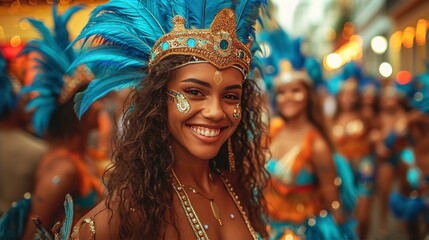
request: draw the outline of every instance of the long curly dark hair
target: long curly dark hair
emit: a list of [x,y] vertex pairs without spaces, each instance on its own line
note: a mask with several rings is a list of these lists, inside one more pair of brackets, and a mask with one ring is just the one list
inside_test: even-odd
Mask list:
[[[173,163],[173,157],[168,149],[171,136],[167,127],[167,105],[168,97],[166,91],[167,82],[173,79],[175,71],[170,69],[189,60],[189,56],[179,56],[175,55],[167,58],[151,68],[147,76],[142,82],[140,87],[134,91],[131,100],[131,110],[125,112],[123,133],[118,136],[111,166],[104,175],[109,192],[106,203],[108,209],[112,210],[113,202],[119,206],[117,210],[120,218],[119,235],[120,239],[162,239],[168,223],[175,226],[175,214],[171,204],[173,200],[173,190],[169,178]],[[257,87],[256,83],[251,80],[246,80],[243,85],[242,102],[242,119],[237,129],[231,138],[236,160],[235,185],[239,186],[241,201],[255,230],[265,237],[267,235],[262,217],[265,212],[263,197],[261,193],[267,182],[267,175],[264,165],[264,159],[266,148],[261,148],[261,139],[267,127],[261,120],[261,109],[255,99],[254,93]],[[228,169],[228,162],[225,143],[213,161],[220,170]]]

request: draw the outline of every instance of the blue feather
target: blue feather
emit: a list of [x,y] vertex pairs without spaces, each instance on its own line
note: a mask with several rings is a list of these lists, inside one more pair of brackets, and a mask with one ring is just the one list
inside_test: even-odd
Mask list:
[[307,57],[304,64],[305,69],[306,69],[308,74],[312,80],[315,87],[316,86],[317,87],[323,85],[325,81],[324,82],[323,70],[321,65],[320,62],[315,59],[311,57]]
[[298,38],[292,41],[292,50],[291,54],[290,61],[292,65],[295,70],[299,70],[303,68],[304,66],[305,61],[306,57],[302,54],[301,48],[302,44],[302,38]]
[[30,18],[25,18],[25,20],[29,21],[30,24],[38,31],[42,38],[45,43],[46,41],[46,44],[56,46],[55,41],[50,30],[46,27],[44,23],[38,20]]
[[139,71],[141,72],[132,72],[124,74],[111,75],[104,79],[95,79],[89,84],[87,89],[83,93],[78,93],[75,97],[75,109],[79,118],[84,114],[91,104],[111,91],[116,90],[121,90],[130,87],[135,87],[146,77],[146,73]]
[[20,95],[30,92],[35,92],[39,94],[27,104],[26,111],[34,111],[32,119],[33,125],[36,132],[39,136],[43,135],[47,129],[49,124],[50,118],[59,104],[58,99],[64,84],[63,76],[65,75],[66,71],[76,56],[76,54],[73,48],[67,48],[70,42],[68,32],[66,26],[71,16],[84,7],[76,6],[65,11],[63,15],[58,14],[57,4],[53,4],[52,11],[54,26],[52,33],[41,21],[33,19],[27,19],[40,33],[42,39],[35,39],[28,42],[20,54],[25,54],[31,52],[35,52],[39,55],[35,60],[36,64],[35,66],[36,74],[31,85],[22,89]]
[[257,18],[254,17],[259,15],[260,6],[264,8],[267,4],[267,0],[245,0],[243,1],[237,1],[235,7],[236,18],[237,26],[237,36],[240,41],[246,44],[249,42],[249,32],[254,40],[255,38],[255,31],[254,27],[256,23]]
[[113,71],[118,71],[124,68],[132,67],[136,69],[140,68],[148,62],[140,58],[128,55],[124,55],[122,51],[118,49],[113,49],[106,47],[101,47],[93,49],[89,50],[83,53],[70,65],[69,70],[75,68],[80,65],[85,65],[87,64],[108,61],[109,63],[109,70],[115,72]]
[[13,88],[11,80],[7,72],[7,63],[1,51],[0,52],[0,118],[4,117],[9,111],[15,108],[16,104],[16,97],[13,91]]
[[226,8],[233,8],[233,1],[221,1],[203,0],[201,1],[195,1],[191,4],[187,4],[189,15],[187,24],[187,28],[205,29],[209,28],[214,18],[219,11]]
[[65,219],[61,228],[60,232],[61,236],[61,240],[67,240],[69,239],[72,228],[73,220],[73,201],[71,196],[69,195],[71,194],[67,194],[65,198],[64,204],[65,212]]

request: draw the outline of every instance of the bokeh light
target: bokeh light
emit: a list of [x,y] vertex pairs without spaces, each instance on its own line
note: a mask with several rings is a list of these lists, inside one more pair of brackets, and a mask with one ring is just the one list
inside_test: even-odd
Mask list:
[[388,46],[387,39],[383,36],[375,36],[371,41],[371,48],[375,53],[379,54],[383,54],[386,50]]
[[13,47],[18,47],[21,43],[21,37],[17,35],[16,35],[12,37],[10,41],[10,45]]
[[397,82],[402,85],[409,83],[411,81],[412,77],[411,73],[409,71],[403,70],[404,71],[400,71],[397,75]]
[[330,53],[330,54],[326,56],[326,63],[327,67],[331,69],[335,69],[339,68],[342,64],[342,60],[340,55],[336,53]]
[[386,78],[390,77],[392,75],[393,69],[390,63],[386,62],[382,62],[384,63],[381,63],[379,67],[379,71],[380,75]]

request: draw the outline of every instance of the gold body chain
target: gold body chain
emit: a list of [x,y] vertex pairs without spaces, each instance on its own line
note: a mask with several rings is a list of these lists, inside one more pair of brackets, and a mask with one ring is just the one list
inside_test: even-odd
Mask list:
[[[209,239],[207,234],[191,203],[183,185],[181,184],[173,169],[171,175],[172,180],[172,185],[179,199],[181,205],[197,239],[200,240],[207,240]],[[221,180],[235,204],[244,220],[251,235],[254,240],[258,240],[256,233],[251,224],[242,206],[237,194],[234,191],[232,186],[226,178],[222,174],[219,170],[217,170],[219,174]]]

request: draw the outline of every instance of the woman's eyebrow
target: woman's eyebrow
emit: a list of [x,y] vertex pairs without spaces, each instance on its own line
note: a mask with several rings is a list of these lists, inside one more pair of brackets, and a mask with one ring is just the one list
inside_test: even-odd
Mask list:
[[242,86],[238,84],[236,85],[232,85],[225,87],[225,90],[242,89]]
[[197,79],[193,78],[189,78],[181,81],[184,82],[190,82],[198,84],[210,89],[212,88],[210,84],[204,81]]

